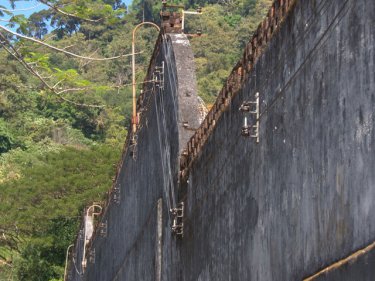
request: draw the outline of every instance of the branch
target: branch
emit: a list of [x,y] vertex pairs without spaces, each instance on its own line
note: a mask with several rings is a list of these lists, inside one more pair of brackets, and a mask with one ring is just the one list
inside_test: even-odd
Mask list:
[[[74,57],[82,59],[97,61],[104,61],[113,60],[125,57],[131,56],[134,54],[127,54],[106,58],[94,58],[78,55],[76,54],[63,49],[61,49],[44,42],[31,37],[26,36],[12,31],[5,27],[0,25],[0,29],[1,29],[20,38],[22,38],[39,44],[47,47],[56,51],[61,52]],[[133,53],[135,54],[133,55],[143,53],[141,52],[136,52],[138,53]]]
[[[63,79],[59,81],[53,86],[51,87],[54,89],[61,83],[66,79]],[[30,65],[30,64],[29,63],[29,65]]]
[[[19,236],[12,231],[7,230],[3,229],[0,229],[0,246],[3,247],[19,252],[19,247],[18,247],[20,240],[21,240]],[[1,259],[6,260],[1,254],[0,256],[0,262],[1,260]]]
[[[96,108],[102,108],[105,106],[103,105],[92,105],[75,102],[64,97],[61,94],[65,92],[82,90],[84,88],[77,88],[67,89],[57,92],[55,88],[53,86],[49,85],[47,81],[36,71],[29,65],[25,62],[22,56],[12,45],[9,41],[4,35],[0,33],[0,38],[2,38],[4,42],[0,42],[0,43],[6,51],[22,64],[28,71],[36,77],[43,83],[44,87],[48,89],[62,100],[68,102],[77,106],[80,106]],[[5,45],[8,44],[9,48]]]
[[10,13],[22,11],[27,11],[32,10],[40,6],[41,5],[40,3],[36,5],[28,8],[16,9],[9,9],[1,8],[0,6],[0,11],[10,12]]
[[67,46],[62,49],[65,50],[69,48],[73,47],[77,44],[74,44]]
[[[81,60],[80,65],[80,69],[81,69],[92,62],[93,61],[89,61],[83,62]],[[98,53],[96,52],[100,49],[97,49],[88,56],[91,57],[96,53]]]
[[72,88],[64,89],[58,92],[56,92],[56,95],[60,95],[59,96],[64,93],[69,92],[77,91],[81,91],[86,90],[91,88],[87,87],[83,87],[81,88]]
[[49,7],[55,11],[64,15],[70,17],[78,19],[89,22],[96,23],[101,21],[105,19],[104,18],[96,19],[97,20],[87,18],[83,18],[75,14],[72,14],[64,11],[57,6],[52,4],[47,1],[43,0],[36,0],[40,2],[40,3],[32,7],[20,9],[12,9],[14,10],[2,8],[0,6],[0,11],[11,12],[11,13],[15,12],[32,10],[38,7],[42,4],[43,4]]
[[52,38],[57,36],[58,35],[52,33],[50,34],[49,34],[43,37],[43,41],[45,41]]
[[3,259],[0,259],[0,263],[1,265],[5,265],[10,267],[14,267],[12,265],[4,260],[3,261],[4,257],[0,257]]
[[96,20],[85,18],[83,18],[75,14],[73,14],[66,12],[62,10],[56,5],[51,4],[47,1],[43,0],[37,0],[40,2],[46,5],[57,12],[67,16],[70,17],[82,20],[89,22],[91,22],[95,23],[99,22],[103,20],[103,18],[98,19]]

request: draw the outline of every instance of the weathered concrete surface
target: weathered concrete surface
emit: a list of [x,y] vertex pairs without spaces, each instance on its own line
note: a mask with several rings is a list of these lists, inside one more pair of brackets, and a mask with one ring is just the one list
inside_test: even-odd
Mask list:
[[73,252],[70,256],[69,264],[68,265],[69,270],[68,277],[67,275],[68,280],[81,280],[82,272],[83,272],[82,267],[83,252],[84,242],[83,221],[82,221],[79,232],[76,239],[74,246],[74,250]]
[[[374,0],[318,0],[312,1],[300,0],[256,65],[244,88],[234,99],[228,109],[218,121],[215,129],[190,171],[186,197],[182,197],[187,206],[185,237],[178,247],[181,260],[179,280],[189,281],[202,280],[300,280],[309,275],[375,240],[375,223],[373,216],[375,209],[375,112],[375,71],[374,67],[375,5]],[[242,116],[238,109],[243,101],[253,99],[256,92],[260,92],[261,106],[260,129],[260,144],[255,144],[252,140],[241,137]],[[375,266],[369,269],[375,275]]]
[[[375,129],[375,55],[375,0],[299,0],[254,67],[242,89],[217,121],[214,130],[190,169],[188,182],[182,182],[178,189],[179,156],[194,129],[199,125],[191,52],[187,40],[180,35],[164,36],[152,68],[166,62],[165,91],[150,86],[144,90],[151,98],[142,100],[143,111],[135,162],[126,152],[121,170],[116,182],[121,194],[120,205],[110,204],[102,220],[108,222],[108,234],[106,238],[97,236],[91,248],[95,250],[95,264],[89,263],[84,280],[169,280],[174,281],[301,280],[375,241]],[[315,280],[371,280],[375,274],[373,250],[356,260]],[[240,135],[243,117],[238,109],[243,101],[253,99],[256,92],[260,93],[261,105],[260,130],[260,144]],[[186,206],[184,238],[178,240],[171,236],[169,208],[182,200]],[[162,215],[157,212],[158,198],[162,198]],[[76,274],[71,280],[82,280]],[[78,257],[83,256],[78,245]]]
[[[153,84],[147,84],[144,90],[144,99],[139,102],[142,106],[141,124],[137,134],[136,159],[131,158],[129,149],[123,157],[123,163],[115,184],[120,191],[120,202],[117,204],[112,201],[101,220],[107,223],[108,230],[106,237],[101,237],[98,232],[90,248],[95,250],[95,263],[89,262],[83,280],[95,281],[116,280],[136,281],[143,280],[156,280],[160,273],[169,280],[176,280],[173,265],[176,261],[174,247],[175,240],[171,238],[169,209],[175,207],[178,169],[178,157],[183,147],[194,131],[187,129],[186,124],[194,128],[198,127],[198,101],[197,97],[193,55],[185,35],[173,34],[169,35],[161,35],[161,46],[157,46],[154,63],[151,68],[147,80],[152,76],[156,67],[161,67],[164,60],[164,90]],[[158,236],[157,221],[157,201],[162,198],[162,231]],[[82,259],[83,242],[79,239],[76,248],[78,259],[77,263],[79,267]],[[74,267],[70,266],[71,276],[69,280],[82,280],[74,270]],[[163,267],[156,270],[157,263]],[[161,246],[163,255],[159,253]]]

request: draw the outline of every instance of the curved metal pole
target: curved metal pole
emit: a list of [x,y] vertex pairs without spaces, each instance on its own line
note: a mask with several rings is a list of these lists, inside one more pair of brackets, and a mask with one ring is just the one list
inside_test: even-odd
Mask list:
[[[86,243],[87,245],[86,234],[87,231],[86,226],[87,225],[86,221],[89,215],[89,210],[96,207],[100,209],[100,212],[102,211],[102,207],[101,206],[97,204],[94,204],[87,208],[85,216],[84,234],[84,245],[83,249],[82,264],[82,271],[84,271],[86,267],[87,264],[86,259]],[[93,212],[92,216],[99,214],[101,213],[96,213]]]
[[[100,209],[100,213],[102,210],[102,206],[97,204],[95,204],[91,205],[88,209],[87,207],[86,214],[88,217],[88,213],[91,208],[95,208],[96,207]],[[98,213],[94,213],[93,211],[93,215],[95,215]]]
[[74,244],[72,244],[68,246],[66,253],[65,267],[64,274],[64,279],[62,280],[66,281],[67,272],[67,268],[68,262],[69,251],[72,246],[74,246]]
[[132,34],[132,78],[133,98],[133,106],[132,123],[132,127],[133,137],[136,131],[137,123],[136,101],[136,87],[135,68],[135,34],[138,28],[144,25],[149,25],[155,27],[159,32],[160,30],[159,26],[152,22],[143,22],[134,27]]

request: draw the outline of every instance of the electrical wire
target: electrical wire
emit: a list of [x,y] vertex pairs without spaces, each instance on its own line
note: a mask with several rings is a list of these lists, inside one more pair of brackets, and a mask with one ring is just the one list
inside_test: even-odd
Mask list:
[[[226,168],[226,164],[223,164],[218,170],[217,176],[214,177],[215,180],[206,188],[206,192],[202,194],[201,199],[196,203],[194,207],[191,211],[191,217],[193,217],[196,212],[199,211],[200,206],[202,206],[205,198],[215,189],[222,180],[221,179],[223,175],[222,171]],[[302,66],[312,57],[312,52],[314,52],[322,41],[324,37],[326,37],[329,31],[339,23],[342,19],[345,14],[341,17],[339,21],[334,26],[333,24],[343,11],[346,5],[350,0],[346,0],[342,7],[333,19],[330,25],[328,26],[326,31],[319,40],[317,44],[313,48],[311,52],[307,55],[304,61],[290,80],[286,83],[287,85],[283,88],[282,92],[284,92],[286,87],[290,84],[292,79],[296,77],[297,72],[301,70]],[[234,151],[238,147],[237,142],[232,147],[231,151]],[[188,217],[186,219],[186,225],[190,225]],[[277,100],[275,99],[268,108],[271,108],[272,104]],[[348,7],[346,12],[350,10],[351,6]],[[234,153],[230,152],[226,155],[231,155]],[[261,119],[261,116],[266,113],[264,112],[260,116]],[[227,161],[223,161],[223,163],[227,163]]]
[[[297,75],[303,68],[306,64],[312,57],[312,56],[321,44],[322,42],[324,43],[323,39],[328,39],[327,36],[332,29],[332,27],[334,27],[338,25],[346,14],[346,13],[343,14],[341,18],[339,18],[338,22],[334,25],[335,22],[342,12],[345,12],[344,9],[346,5],[350,0],[346,0],[343,5],[342,7],[333,19],[329,25],[326,30],[315,45],[305,57],[305,58],[301,64],[286,83],[285,84],[283,88],[277,93],[274,99],[272,99],[268,106],[260,113],[260,115],[259,119],[261,119],[265,114],[269,112],[271,108],[275,105],[276,101],[280,98],[285,91],[291,84],[293,80],[297,77]],[[348,6],[346,12],[350,11],[350,6]]]

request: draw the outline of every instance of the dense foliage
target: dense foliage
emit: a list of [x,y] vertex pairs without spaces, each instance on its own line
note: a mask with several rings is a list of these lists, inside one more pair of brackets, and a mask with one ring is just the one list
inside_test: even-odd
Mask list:
[[[105,193],[110,187],[130,119],[131,107],[131,68],[129,56],[101,62],[72,57],[39,44],[23,39],[18,39],[0,30],[22,56],[28,65],[32,65],[54,89],[50,89],[39,79],[28,72],[4,47],[0,49],[0,264],[0,280],[61,280],[62,276],[66,249],[74,239],[83,209],[90,202],[103,200]],[[32,14],[29,18],[13,15],[0,5],[0,19],[11,15],[9,23],[19,33],[41,40],[46,43],[83,56],[102,58],[131,53],[131,33],[135,25],[143,20],[158,22],[162,1],[150,0],[134,0],[130,7],[126,7],[121,0],[60,0],[52,1],[38,0],[49,4],[49,8]],[[199,94],[207,104],[213,103],[217,94],[234,65],[241,55],[243,48],[270,5],[271,0],[180,0],[188,10],[203,6],[203,15],[187,15],[185,32],[193,34],[202,29],[202,36],[191,38],[196,63]],[[137,51],[142,51],[137,56],[137,81],[142,82],[157,34],[153,28],[142,28],[137,33]],[[16,8],[18,1],[12,1]]]

